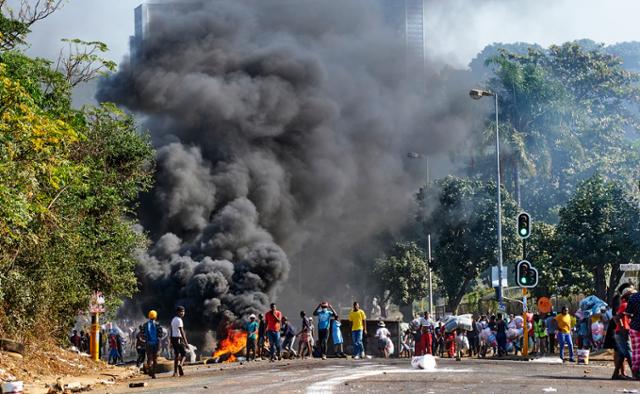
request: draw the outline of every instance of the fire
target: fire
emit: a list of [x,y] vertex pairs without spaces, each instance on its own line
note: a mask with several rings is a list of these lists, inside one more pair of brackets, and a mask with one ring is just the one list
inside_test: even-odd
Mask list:
[[215,351],[212,357],[215,359],[216,358],[229,354],[229,357],[223,362],[232,362],[236,361],[235,355],[240,352],[246,347],[247,339],[247,333],[242,330],[238,330],[228,329],[226,338],[225,338],[219,342],[218,346],[218,350]]

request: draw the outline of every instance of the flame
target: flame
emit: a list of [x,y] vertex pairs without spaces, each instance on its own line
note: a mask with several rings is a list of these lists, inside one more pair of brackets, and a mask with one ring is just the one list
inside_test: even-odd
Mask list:
[[215,351],[212,356],[214,359],[225,355],[230,354],[230,356],[223,362],[232,362],[236,361],[235,354],[239,353],[246,347],[247,339],[247,333],[242,330],[238,330],[228,329],[226,338],[225,338],[219,342],[218,346],[218,350]]

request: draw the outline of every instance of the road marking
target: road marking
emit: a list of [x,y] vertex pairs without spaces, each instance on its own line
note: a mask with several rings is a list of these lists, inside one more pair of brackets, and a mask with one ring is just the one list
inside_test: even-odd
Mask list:
[[305,394],[328,394],[332,393],[335,387],[349,381],[383,374],[384,373],[417,373],[421,374],[428,373],[469,373],[474,371],[470,369],[437,368],[432,370],[424,370],[409,368],[385,368],[387,367],[373,369],[366,367],[360,372],[355,372],[345,375],[339,376],[326,380],[314,383],[306,389]]
[[367,370],[360,372],[355,372],[348,375],[340,376],[336,377],[326,380],[314,383],[305,390],[306,394],[317,394],[332,393],[335,386],[342,384],[347,381],[354,380],[371,376],[381,374],[385,371],[379,369],[375,370]]

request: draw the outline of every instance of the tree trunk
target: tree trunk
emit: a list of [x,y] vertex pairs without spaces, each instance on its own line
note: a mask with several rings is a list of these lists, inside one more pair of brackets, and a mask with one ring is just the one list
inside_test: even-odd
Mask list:
[[607,294],[607,299],[604,299],[605,302],[609,303],[613,297],[615,293],[617,287],[622,277],[623,272],[619,268],[619,264],[612,264],[612,269],[606,294]]
[[411,304],[401,304],[400,306],[399,304],[399,309],[403,316],[403,321],[408,322],[412,321],[414,317],[413,314],[413,308]]
[[453,314],[456,314],[460,303],[466,292],[466,289],[471,279],[465,278],[458,292],[455,296],[449,298],[447,305],[447,311],[449,311]]
[[519,208],[522,206],[521,201],[521,195],[520,180],[519,167],[517,161],[514,164],[514,176],[515,190],[516,200]]
[[607,300],[606,278],[605,277],[605,266],[601,263],[596,266],[595,273],[595,288],[596,296],[605,301]]

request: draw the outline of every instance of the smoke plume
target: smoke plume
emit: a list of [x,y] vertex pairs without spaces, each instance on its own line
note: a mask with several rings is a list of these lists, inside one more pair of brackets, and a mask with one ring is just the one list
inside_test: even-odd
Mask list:
[[[407,151],[429,154],[453,149],[464,142],[471,114],[467,102],[468,81],[445,82],[444,72],[423,72],[423,59],[412,59],[396,29],[387,26],[380,8],[369,0],[308,0],[230,1],[190,2],[155,15],[142,47],[130,64],[123,64],[119,73],[104,82],[99,93],[100,101],[114,101],[141,115],[157,149],[157,182],[152,193],[142,199],[141,218],[154,243],[140,258],[138,273],[142,292],[135,301],[140,308],[157,308],[168,317],[176,304],[185,304],[191,324],[203,328],[219,320],[225,310],[240,316],[263,311],[277,296],[287,306],[306,309],[323,296],[346,301],[366,289],[367,266],[384,245],[379,239],[396,234],[410,221],[415,187],[423,175],[418,171],[408,171]],[[451,83],[455,83],[455,95],[450,94]]]

